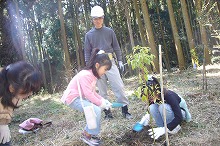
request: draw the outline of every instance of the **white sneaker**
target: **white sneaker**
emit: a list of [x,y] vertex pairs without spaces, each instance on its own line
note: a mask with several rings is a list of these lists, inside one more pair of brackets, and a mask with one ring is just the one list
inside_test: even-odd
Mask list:
[[101,140],[97,137],[93,136],[91,137],[87,137],[83,134],[82,133],[81,140],[90,146],[99,146],[101,144]]
[[179,126],[178,124],[172,131],[168,130],[168,133],[173,134],[179,133],[178,132],[181,128],[180,124]]
[[28,134],[37,132],[40,128],[37,128],[37,129],[29,131],[23,129],[19,129],[19,133],[22,134]]

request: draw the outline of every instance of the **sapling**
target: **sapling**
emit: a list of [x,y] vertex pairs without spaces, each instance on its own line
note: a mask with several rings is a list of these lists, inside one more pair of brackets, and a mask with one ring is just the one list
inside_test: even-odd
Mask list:
[[[126,58],[129,66],[130,64],[132,68],[132,70],[136,70],[135,69],[138,71],[138,75],[139,81],[138,79],[139,84],[135,91],[134,90],[134,95],[137,97],[141,97],[143,102],[144,101],[147,105],[147,108],[149,105],[149,95],[152,96],[156,96],[154,95],[158,93],[151,92],[153,93],[147,93],[150,91],[147,89],[146,82],[148,80],[148,76],[149,72],[148,69],[149,67],[147,66],[153,65],[153,60],[155,56],[150,53],[150,48],[148,47],[142,47],[138,45],[138,46],[133,47],[133,52],[130,54],[126,56]],[[146,113],[149,114],[148,107]],[[152,121],[151,119],[150,121]],[[152,129],[153,131],[153,128]],[[154,141],[155,143],[155,140]]]
[[139,85],[137,88],[134,92],[135,96],[137,97],[141,97],[142,93],[144,93],[142,97],[142,101],[143,101],[148,103],[148,99],[147,94],[148,96],[147,92],[148,92],[147,88],[143,88],[143,85],[146,85],[146,81],[148,80],[148,76],[149,70],[148,72],[147,66],[153,65],[153,63],[152,62],[155,56],[150,53],[150,48],[148,47],[142,47],[138,45],[138,46],[133,47],[133,52],[130,54],[126,56],[127,61],[128,65],[131,65],[133,71],[134,70],[136,69],[138,71],[138,75],[139,81],[138,79]]

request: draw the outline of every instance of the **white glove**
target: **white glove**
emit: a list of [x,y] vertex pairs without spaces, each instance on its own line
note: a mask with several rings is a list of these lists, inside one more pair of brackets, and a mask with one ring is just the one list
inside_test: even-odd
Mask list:
[[0,143],[5,144],[5,143],[10,141],[11,137],[10,132],[8,125],[0,125]]
[[112,103],[110,103],[106,98],[105,100],[107,108],[106,106],[106,108],[107,110],[112,107]]
[[118,61],[119,67],[122,72],[124,72],[124,65],[122,61]]
[[153,130],[151,129],[147,130],[150,132],[149,134],[151,137],[152,138],[158,139],[159,137],[165,134],[165,127],[156,127],[158,128],[153,128]]
[[109,101],[103,98],[102,97],[102,102],[100,106],[102,109],[107,109],[108,110],[112,105]]

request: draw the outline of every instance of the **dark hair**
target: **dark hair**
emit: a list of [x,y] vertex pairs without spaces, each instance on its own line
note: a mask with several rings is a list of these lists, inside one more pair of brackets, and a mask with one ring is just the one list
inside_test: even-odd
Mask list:
[[159,81],[157,80],[158,79],[152,76],[150,79],[149,78],[146,84],[148,89],[148,94],[151,95],[156,93],[157,94],[158,94],[158,92],[160,97],[160,92],[161,90]]
[[[35,92],[39,90],[41,86],[41,76],[40,72],[36,69],[30,64],[24,61],[20,61],[9,65],[8,66],[3,68],[0,72],[0,91],[1,103],[2,103],[4,107],[8,107],[17,108],[17,104],[16,106],[12,101],[12,100],[21,89],[24,92],[21,94],[26,94],[31,92]],[[10,92],[9,87],[11,85],[13,87],[14,91],[13,93]]]
[[91,57],[87,65],[84,69],[88,70],[91,69],[92,69],[92,71],[95,77],[96,76],[99,80],[100,78],[100,77],[97,72],[96,65],[95,67],[96,63],[99,63],[101,68],[101,66],[106,66],[108,67],[107,70],[110,70],[112,65],[112,63],[110,59],[109,58],[108,54],[103,52],[104,53],[97,54],[100,50],[96,48],[96,49],[93,50]]
[[[158,97],[161,98],[161,89],[160,84],[157,78],[156,78],[152,76],[152,79],[147,81],[148,93],[151,94],[155,93],[158,94]],[[163,88],[163,90],[164,96],[167,92],[167,89],[165,88]]]
[[160,87],[160,84],[158,80],[157,81],[157,77],[156,79],[153,75],[151,78],[152,79],[148,79],[147,84],[148,85],[150,86],[155,85],[159,85]]

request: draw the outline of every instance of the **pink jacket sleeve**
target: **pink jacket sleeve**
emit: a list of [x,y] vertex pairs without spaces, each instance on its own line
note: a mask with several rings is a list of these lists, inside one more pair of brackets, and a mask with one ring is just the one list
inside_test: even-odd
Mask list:
[[96,86],[96,81],[97,79],[92,75],[93,76],[89,75],[84,76],[83,77],[81,76],[79,77],[79,81],[81,89],[82,95],[84,97],[96,105],[99,106],[101,105],[102,99],[101,101],[102,97],[96,92],[95,88]]

